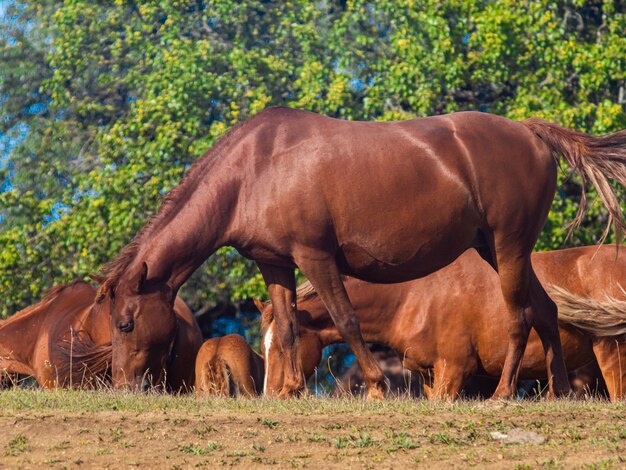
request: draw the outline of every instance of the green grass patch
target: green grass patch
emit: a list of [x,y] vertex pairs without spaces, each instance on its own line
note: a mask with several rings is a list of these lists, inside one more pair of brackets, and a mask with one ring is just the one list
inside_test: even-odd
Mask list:
[[[205,414],[229,412],[264,415],[273,414],[277,416],[282,414],[293,415],[324,414],[335,416],[346,414],[399,414],[416,419],[421,415],[431,415],[438,412],[454,413],[468,417],[475,416],[492,421],[494,427],[505,429],[507,425],[498,419],[503,409],[507,414],[546,413],[570,413],[577,415],[582,412],[605,412],[626,413],[626,402],[612,404],[598,400],[569,400],[565,399],[538,401],[523,400],[500,401],[483,401],[461,400],[453,402],[445,401],[430,402],[422,399],[393,399],[377,401],[367,401],[361,398],[333,398],[308,396],[299,399],[241,398],[204,398],[193,395],[181,395],[137,394],[126,392],[74,390],[56,390],[52,391],[35,389],[30,390],[10,389],[0,394],[0,410],[35,410],[98,411],[129,411],[139,413],[159,411],[182,411],[192,414]],[[272,429],[279,424],[274,418],[260,417],[258,422]],[[326,425],[327,430],[340,429],[346,425],[339,421]],[[445,427],[452,428],[460,424],[450,420]]]
[[352,434],[348,436],[341,436],[334,440],[334,444],[338,449],[342,449],[350,447],[361,448],[365,448],[375,446],[376,442],[369,434],[365,433],[359,434]]
[[179,446],[179,450],[184,453],[199,456],[206,455],[218,450],[220,450],[224,447],[220,444],[221,443],[210,441],[204,446],[197,444],[188,444]]
[[28,440],[26,436],[22,434],[18,434],[11,439],[7,445],[5,452],[5,456],[15,456],[28,451],[29,449]]
[[267,427],[270,429],[274,429],[278,426],[279,422],[268,418],[259,418],[256,420],[262,424],[262,425]]

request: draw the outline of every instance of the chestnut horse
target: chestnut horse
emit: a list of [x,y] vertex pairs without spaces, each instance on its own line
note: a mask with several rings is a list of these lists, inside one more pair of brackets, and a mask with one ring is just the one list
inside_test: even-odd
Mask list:
[[[507,339],[502,335],[504,318],[501,313],[507,307],[500,293],[498,276],[483,263],[475,251],[469,250],[448,267],[421,279],[394,285],[371,284],[352,278],[345,279],[346,289],[356,310],[365,340],[382,343],[397,351],[407,369],[420,373],[433,382],[425,386],[428,397],[457,397],[468,378],[474,374],[496,376],[501,373],[507,350]],[[539,279],[549,290],[559,307],[560,335],[567,367],[573,371],[597,359],[612,401],[626,396],[626,290],[626,252],[622,249],[617,257],[616,246],[593,246],[532,254],[532,263]],[[323,303],[308,282],[299,287],[298,304],[298,317],[300,328],[300,351],[306,377],[310,376],[319,362],[323,348],[330,344],[343,341]],[[273,340],[275,328],[272,305],[263,308],[263,340],[266,362],[265,391],[279,390],[283,380],[280,343]],[[520,377],[526,379],[545,379],[546,372],[541,341],[533,330],[530,336],[520,371]]]
[[[45,388],[68,387],[93,387],[107,383],[110,379],[110,370],[112,355],[108,305],[95,303],[96,289],[87,282],[75,281],[74,283],[54,287],[42,301],[19,312],[0,323],[0,372],[30,375],[36,378],[40,386]],[[165,365],[167,390],[185,392],[194,382],[194,359],[202,341],[201,333],[190,310],[181,299],[176,298],[174,309],[177,327],[176,337]]]
[[[559,339],[556,308],[532,271],[530,255],[550,208],[556,187],[557,157],[562,155],[584,182],[593,182],[619,235],[625,225],[619,203],[607,177],[626,185],[626,131],[597,139],[535,118],[520,123],[487,113],[466,112],[399,122],[349,122],[290,108],[269,108],[233,129],[191,167],[179,185],[170,192],[154,217],[106,268],[106,278],[99,291],[99,299],[112,301],[113,385],[137,387],[145,371],[162,362],[174,338],[175,323],[171,308],[180,286],[218,248],[229,244],[259,265],[275,309],[277,339],[283,347],[285,376],[280,396],[292,395],[304,387],[301,361],[297,356],[297,336],[295,267],[299,267],[319,293],[342,337],[351,347],[364,372],[371,397],[383,396],[384,376],[368,349],[342,281],[342,273],[372,282],[395,283],[423,277],[447,265],[469,248],[475,248],[498,273],[505,304],[501,334],[509,336],[497,396],[510,396],[516,389],[517,372],[531,326],[535,327],[542,340],[552,385],[557,393],[570,391]],[[582,200],[576,222],[580,222],[586,201]],[[143,354],[131,354],[139,346]]]
[[195,374],[196,378],[195,387],[196,393],[202,395],[241,396],[256,396],[261,394],[264,372],[263,358],[250,347],[244,338],[236,334],[230,334],[222,337],[212,338],[204,342],[196,358]]

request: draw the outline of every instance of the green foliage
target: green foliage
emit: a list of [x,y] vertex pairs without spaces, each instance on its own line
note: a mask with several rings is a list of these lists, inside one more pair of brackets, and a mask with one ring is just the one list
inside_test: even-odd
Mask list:
[[[16,136],[25,124],[29,132],[0,167],[0,218],[0,316],[6,316],[38,299],[49,286],[96,272],[124,246],[157,209],[163,194],[177,184],[187,167],[231,126],[272,105],[284,104],[348,119],[379,120],[404,119],[460,110],[485,110],[518,119],[535,115],[596,134],[625,128],[626,5],[613,1],[473,1],[397,0],[325,2],[256,0],[101,2],[78,0],[69,2],[49,1],[10,5],[0,26],[0,73],[2,132]],[[194,309],[210,303],[265,295],[262,279],[253,264],[241,258],[229,247],[216,253],[184,287],[182,294]],[[579,199],[579,187],[571,181],[561,185],[538,249],[561,248]],[[594,243],[600,236],[607,216],[597,203],[568,244]]]

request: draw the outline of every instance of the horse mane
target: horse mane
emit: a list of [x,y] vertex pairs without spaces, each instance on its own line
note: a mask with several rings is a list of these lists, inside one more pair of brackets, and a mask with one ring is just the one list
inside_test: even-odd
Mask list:
[[25,317],[32,314],[36,314],[40,312],[42,308],[46,306],[57,298],[64,290],[80,285],[86,285],[90,286],[90,284],[80,278],[69,283],[55,286],[48,290],[44,297],[40,301],[21,310],[15,313],[6,319],[4,324],[8,324],[14,321],[21,320]]
[[308,300],[318,295],[310,281],[306,281],[296,288],[296,302],[302,302]]
[[70,339],[64,338],[57,344],[56,349],[59,359],[55,364],[58,381],[60,386],[95,386],[99,383],[105,383],[110,378],[112,357],[112,342],[99,345],[95,343],[89,334],[83,330],[72,330]]
[[599,337],[615,336],[626,334],[626,301],[607,296],[605,300],[599,301],[589,297],[577,296],[566,290],[554,285],[548,285],[547,289],[550,296],[558,305],[558,316],[559,320]]
[[192,164],[179,183],[175,186],[165,195],[157,212],[153,214],[129,244],[124,247],[116,258],[105,265],[101,272],[106,277],[101,284],[96,298],[99,303],[107,293],[114,291],[121,277],[136,257],[145,239],[149,236],[159,227],[162,222],[170,220],[177,212],[178,207],[193,191],[189,190],[211,166],[240,132],[244,128],[260,114],[257,115],[232,127],[224,135],[220,137],[206,153]]

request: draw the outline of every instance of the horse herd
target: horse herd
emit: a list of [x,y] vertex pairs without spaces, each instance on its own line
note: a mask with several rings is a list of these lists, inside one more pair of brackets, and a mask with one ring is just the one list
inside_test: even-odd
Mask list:
[[[502,332],[501,310],[505,308],[496,273],[480,261],[479,255],[470,249],[450,265],[424,278],[397,284],[372,284],[353,278],[345,278],[346,289],[353,304],[366,342],[385,344],[398,353],[405,368],[423,378],[424,391],[429,398],[458,398],[472,375],[500,376],[507,344]],[[538,276],[559,306],[559,328],[567,368],[571,371],[597,364],[606,387],[611,400],[623,399],[626,385],[626,292],[622,287],[626,280],[626,252],[613,245],[576,248],[532,254],[532,262]],[[112,348],[109,327],[110,313],[95,302],[96,289],[86,281],[76,282],[53,288],[42,301],[17,313],[0,324],[0,366],[4,372],[34,376],[42,387],[97,387],[110,385]],[[257,354],[240,335],[231,335],[208,339],[203,345],[201,333],[192,313],[181,299],[177,298],[174,307],[178,331],[166,364],[164,388],[172,392],[194,392],[205,395],[274,395],[282,388],[281,346],[273,340],[274,314],[272,304],[256,301],[262,315],[263,355]],[[324,347],[343,341],[328,311],[307,281],[297,289],[300,355],[306,380],[312,376],[320,361]],[[537,335],[532,331],[519,372],[522,379],[547,379],[542,345]],[[591,381],[582,392],[588,393],[595,388]]]
[[[269,108],[234,128],[194,164],[139,233],[105,269],[98,289],[83,281],[55,288],[39,303],[22,311],[0,324],[0,369],[35,376],[43,387],[91,385],[108,381],[115,387],[145,389],[154,385],[173,391],[222,391],[289,396],[299,393],[318,364],[323,346],[345,340],[356,355],[372,398],[383,397],[386,380],[365,342],[384,343],[398,352],[406,368],[422,375],[427,396],[457,398],[470,375],[479,374],[500,377],[494,397],[511,397],[515,392],[518,377],[548,380],[550,394],[569,394],[568,372],[596,361],[612,399],[622,398],[626,295],[624,291],[626,256],[616,246],[586,247],[530,255],[554,198],[558,157],[563,157],[580,179],[594,185],[620,240],[626,224],[611,179],[626,187],[626,130],[599,139],[534,118],[520,123],[485,113],[467,112],[392,123],[348,122],[288,108]],[[232,336],[208,340],[202,347],[199,328],[178,293],[179,288],[210,255],[227,244],[258,263],[272,302],[262,305],[262,359],[240,337]],[[294,270],[298,266],[310,281],[296,289]],[[573,227],[581,223],[586,202],[584,189]]]

